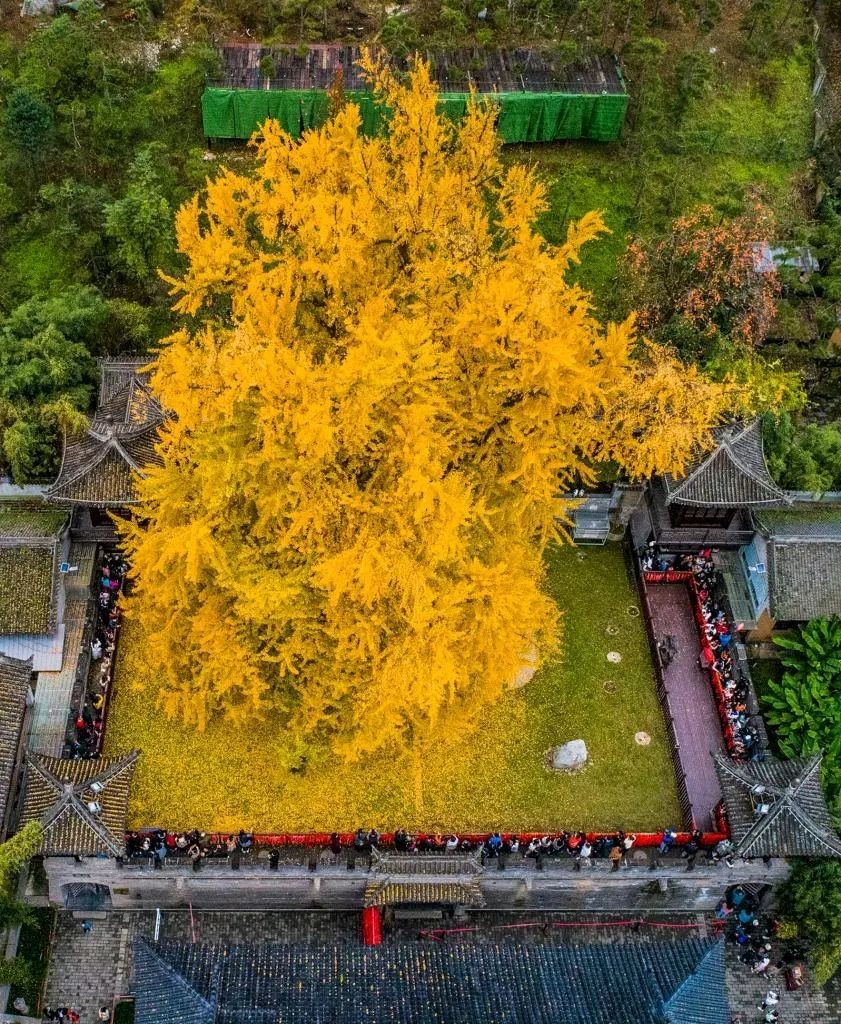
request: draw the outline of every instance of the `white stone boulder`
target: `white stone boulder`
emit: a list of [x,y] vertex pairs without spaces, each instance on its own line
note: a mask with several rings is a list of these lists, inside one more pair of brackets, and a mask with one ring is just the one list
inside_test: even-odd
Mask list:
[[552,770],[572,772],[582,769],[588,760],[588,754],[585,742],[580,739],[575,739],[564,744],[553,748],[549,752],[549,765]]

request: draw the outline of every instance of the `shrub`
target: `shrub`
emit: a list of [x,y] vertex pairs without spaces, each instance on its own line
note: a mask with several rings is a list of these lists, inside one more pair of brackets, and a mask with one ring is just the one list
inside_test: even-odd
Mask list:
[[824,780],[830,800],[837,800],[841,791],[841,618],[820,618],[812,620],[800,629],[796,637],[775,637],[775,643],[783,652],[781,659],[785,671],[780,682],[770,681],[764,700],[767,722],[776,728],[780,751],[789,758],[824,752]]
[[812,950],[812,964],[815,980],[820,985],[825,984],[841,965],[841,861],[835,860],[801,861],[796,864],[792,874],[780,890],[780,908],[786,928],[807,940]]

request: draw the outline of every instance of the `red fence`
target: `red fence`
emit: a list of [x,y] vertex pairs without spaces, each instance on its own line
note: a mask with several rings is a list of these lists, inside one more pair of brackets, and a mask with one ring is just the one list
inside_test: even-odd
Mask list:
[[[326,833],[310,833],[292,834],[254,834],[254,845],[263,846],[297,847],[330,846],[333,837]],[[659,845],[664,833],[637,833],[636,847],[651,847]],[[546,835],[558,835],[554,832],[522,833],[501,833],[502,839],[509,839],[516,836],[522,844],[526,844],[533,838],[541,838]],[[702,840],[703,846],[713,846],[722,839],[729,838],[726,831],[704,833]],[[467,840],[476,845],[482,845],[489,837],[489,833],[475,833],[471,834],[459,834],[460,839]],[[355,833],[340,833],[339,839],[343,847],[353,847]],[[379,836],[379,846],[393,846],[394,833],[384,833]],[[587,838],[591,843],[601,837],[615,836],[616,832],[587,832]],[[208,839],[212,844],[223,842],[228,838],[229,833],[209,834]],[[690,837],[690,831],[678,832],[677,844],[686,843]],[[415,839],[432,839],[432,834],[415,833]]]

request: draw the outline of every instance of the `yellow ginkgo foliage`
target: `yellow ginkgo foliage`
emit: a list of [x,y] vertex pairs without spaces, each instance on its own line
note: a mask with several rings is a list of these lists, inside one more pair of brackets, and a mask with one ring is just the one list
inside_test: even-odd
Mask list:
[[224,171],[178,213],[177,231],[187,270],[171,289],[191,325],[168,339],[156,361],[152,384],[171,417],[160,445],[162,464],[142,480],[139,516],[122,528],[137,581],[127,610],[142,621],[164,711],[200,728],[218,711],[241,723],[264,711],[303,738],[327,739],[346,757],[398,742],[417,748],[435,737],[451,737],[500,694],[528,660],[548,655],[556,645],[556,608],[542,590],[542,550],[558,533],[565,505],[557,496],[577,480],[589,481],[594,463],[613,459],[634,476],[681,469],[695,444],[705,443],[725,401],[722,386],[635,338],[632,322],[600,328],[585,292],[564,279],[584,244],[604,229],[594,213],[571,226],[565,245],[550,247],[532,228],[545,205],[545,189],[528,168],[502,168],[492,108],[475,102],[457,127],[438,115],[428,68],[421,62],[404,83],[376,65],[367,67],[374,87],[391,112],[387,136],[364,139],[358,107],[349,102],[322,128],[294,141],[267,121],[253,176]]

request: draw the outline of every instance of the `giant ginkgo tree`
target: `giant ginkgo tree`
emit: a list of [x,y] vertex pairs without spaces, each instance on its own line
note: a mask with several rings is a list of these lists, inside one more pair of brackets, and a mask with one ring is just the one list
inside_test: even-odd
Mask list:
[[588,295],[565,279],[582,246],[604,229],[595,214],[571,226],[565,245],[548,246],[533,227],[545,204],[545,188],[529,168],[502,164],[493,106],[474,102],[458,126],[439,116],[427,67],[420,63],[404,81],[369,63],[372,87],[390,110],[389,131],[379,138],[363,138],[359,109],[349,102],[322,128],[293,141],[269,120],[263,129],[254,173],[222,172],[178,212],[176,229],[187,270],[171,286],[187,325],[162,345],[152,383],[171,416],[160,444],[162,464],[142,481],[139,514],[123,531],[137,582],[128,610],[143,626],[164,710],[199,728],[219,712],[242,724],[264,712],[303,737],[326,740],[347,757],[399,742],[415,745],[471,724],[529,661],[555,650],[557,609],[543,589],[542,551],[562,530],[565,507],[557,495],[610,459],[635,476],[681,469],[694,445],[706,443],[725,402],[724,388],[635,336],[632,322],[602,328],[593,316]]

